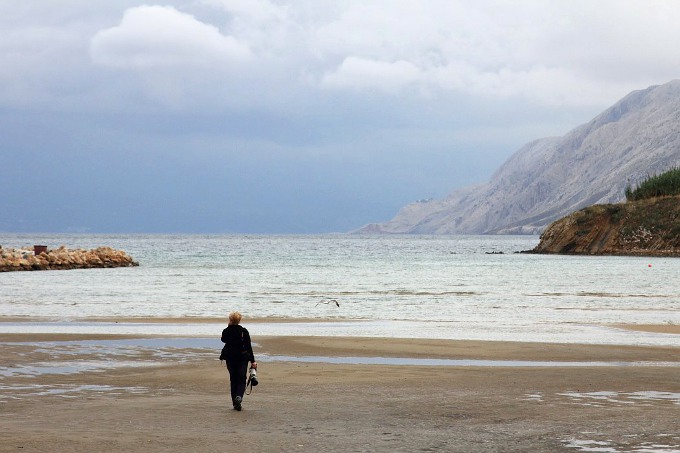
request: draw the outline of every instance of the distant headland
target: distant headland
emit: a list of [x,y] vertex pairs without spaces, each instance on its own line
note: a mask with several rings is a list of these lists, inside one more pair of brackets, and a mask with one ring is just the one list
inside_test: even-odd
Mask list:
[[47,270],[58,270],[100,268],[131,267],[139,265],[127,253],[108,247],[99,247],[91,250],[77,249],[70,250],[64,246],[50,250],[45,245],[36,245],[31,248],[7,249],[0,247],[0,272]]
[[379,234],[540,234],[554,221],[589,206],[610,204],[623,202],[626,185],[636,185],[650,175],[659,173],[680,164],[680,79],[666,84],[632,92],[590,121],[575,128],[561,137],[547,137],[529,142],[516,152],[493,174],[488,182],[460,188],[441,199],[423,200],[406,205],[388,222],[371,224],[358,229],[354,233]]

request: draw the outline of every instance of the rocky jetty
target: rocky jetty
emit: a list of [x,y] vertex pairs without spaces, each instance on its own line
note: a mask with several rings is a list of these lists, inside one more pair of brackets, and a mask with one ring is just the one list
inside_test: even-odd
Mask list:
[[680,196],[670,196],[618,204],[596,205],[575,212],[552,223],[541,235],[539,245],[527,253],[599,255],[662,256],[680,257]]
[[122,251],[107,247],[99,247],[91,250],[77,249],[71,250],[63,246],[53,250],[49,250],[44,246],[34,246],[33,248],[5,249],[0,246],[0,272],[44,270],[57,270],[99,268],[130,267],[139,265],[129,255]]

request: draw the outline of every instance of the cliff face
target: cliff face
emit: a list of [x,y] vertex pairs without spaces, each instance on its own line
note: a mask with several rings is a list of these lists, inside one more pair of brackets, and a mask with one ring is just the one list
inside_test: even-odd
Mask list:
[[680,79],[666,84],[631,93],[588,123],[576,128],[564,136],[540,139],[526,145],[509,158],[496,172],[486,184],[457,190],[445,199],[414,203],[406,206],[391,220],[385,223],[367,225],[356,232],[377,233],[471,234],[538,234],[553,221],[574,211],[595,204],[615,203],[623,201],[625,188],[629,183],[635,185],[649,176],[680,165]]
[[531,252],[538,253],[605,255],[673,256],[680,256],[680,197],[676,196],[618,204],[600,205],[589,207],[573,213],[551,224],[541,235],[540,244]]

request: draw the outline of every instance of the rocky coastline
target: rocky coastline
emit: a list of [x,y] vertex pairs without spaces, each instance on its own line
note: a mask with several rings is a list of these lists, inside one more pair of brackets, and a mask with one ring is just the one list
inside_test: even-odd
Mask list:
[[597,205],[575,212],[552,223],[541,235],[539,246],[524,253],[553,254],[599,255],[646,256],[680,257],[680,196],[669,196],[619,204]]
[[130,267],[139,266],[126,252],[109,247],[99,247],[91,250],[77,249],[69,249],[64,246],[50,250],[45,246],[37,245],[32,248],[7,249],[0,247],[0,272],[50,270],[60,270],[102,268]]

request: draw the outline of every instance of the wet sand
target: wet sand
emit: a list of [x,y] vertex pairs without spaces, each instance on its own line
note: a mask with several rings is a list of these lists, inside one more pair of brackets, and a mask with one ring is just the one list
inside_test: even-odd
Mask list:
[[613,327],[630,330],[655,333],[674,334],[680,334],[680,324],[658,324],[660,325],[652,324],[617,324],[612,326]]
[[[680,351],[676,348],[433,340],[308,337],[271,337],[254,339],[259,345],[254,352],[262,358],[258,372],[261,384],[245,399],[243,412],[234,412],[229,401],[226,368],[216,359],[217,352],[201,349],[175,350],[162,358],[146,351],[127,350],[128,356],[114,356],[69,345],[43,343],[62,340],[83,341],[95,335],[36,335],[0,334],[0,364],[11,370],[43,363],[78,361],[126,365],[60,374],[0,374],[0,451],[24,452],[159,451],[297,451],[402,452],[422,451],[499,452],[608,451],[672,451],[680,448],[677,420],[680,416],[680,366],[650,366],[648,362],[680,362]],[[646,366],[562,367],[389,366],[266,361],[268,355],[348,357],[392,357],[552,361],[609,361],[646,362]],[[117,339],[121,337],[98,335],[97,340]]]

